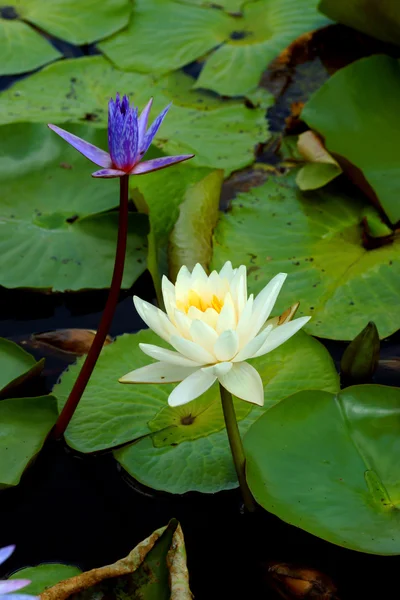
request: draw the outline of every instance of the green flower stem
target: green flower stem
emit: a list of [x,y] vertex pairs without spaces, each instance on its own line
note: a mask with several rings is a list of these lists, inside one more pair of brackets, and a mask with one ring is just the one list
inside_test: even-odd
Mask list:
[[106,304],[100,323],[93,341],[81,370],[70,393],[66,403],[58,418],[51,436],[58,440],[63,435],[71,420],[88,383],[102,349],[111,325],[119,297],[123,275],[126,251],[128,227],[128,210],[129,192],[128,187],[129,179],[129,175],[125,175],[120,178],[120,197],[119,216],[118,237],[114,268],[110,290]]
[[250,512],[255,512],[255,502],[246,481],[245,472],[245,457],[233,403],[232,394],[225,389],[221,384],[220,386],[220,392],[226,428],[228,436],[231,451],[237,475],[244,503],[246,509]]

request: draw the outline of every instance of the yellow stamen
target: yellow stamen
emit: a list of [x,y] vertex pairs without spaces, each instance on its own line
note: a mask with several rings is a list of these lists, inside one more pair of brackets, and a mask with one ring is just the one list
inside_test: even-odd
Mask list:
[[223,306],[223,302],[214,294],[210,302],[206,302],[196,291],[190,290],[188,293],[187,302],[177,301],[177,308],[187,313],[192,305],[193,306],[202,312],[205,312],[208,308],[212,308],[219,314],[221,311]]

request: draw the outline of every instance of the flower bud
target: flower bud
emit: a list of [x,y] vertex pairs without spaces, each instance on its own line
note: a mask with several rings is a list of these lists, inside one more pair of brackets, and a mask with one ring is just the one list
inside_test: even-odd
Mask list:
[[376,325],[371,321],[356,337],[349,345],[346,349],[341,360],[341,375],[347,386],[348,385],[359,383],[365,383],[370,381],[378,365],[380,348],[379,334]]

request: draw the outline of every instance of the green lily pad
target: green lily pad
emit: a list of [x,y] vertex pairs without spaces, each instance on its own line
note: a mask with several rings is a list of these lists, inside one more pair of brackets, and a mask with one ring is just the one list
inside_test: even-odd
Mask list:
[[[392,223],[400,221],[400,168],[397,158],[400,152],[400,118],[398,112],[400,100],[400,67],[398,61],[382,54],[362,59],[340,70],[315,93],[302,111],[302,118],[312,128],[320,133],[324,138],[327,150],[351,163],[344,168],[349,174],[373,200],[378,200]],[[362,171],[362,175],[355,171],[354,167]]]
[[48,563],[30,567],[23,568],[13,573],[8,579],[29,579],[31,582],[28,586],[24,587],[24,594],[40,595],[42,593],[49,587],[53,586],[61,581],[65,580],[80,574],[82,571],[78,567],[69,565],[52,563]]
[[400,450],[400,389],[374,385],[361,385],[347,388],[335,396],[326,392],[314,391],[300,392],[278,404],[251,427],[244,439],[248,483],[255,498],[263,507],[285,521],[336,544],[359,551],[377,554],[400,554],[400,470],[398,458]]
[[203,6],[217,8],[221,8],[228,12],[236,15],[236,14],[240,13],[242,6],[246,3],[253,0],[177,0],[180,2],[185,4]]
[[[212,492],[236,487],[237,483],[224,427],[223,415],[219,408],[220,403],[218,386],[214,386],[197,400],[177,409],[168,408],[167,400],[173,385],[121,385],[117,380],[123,375],[150,362],[138,346],[140,342],[151,343],[167,347],[152,331],[145,330],[136,334],[124,335],[103,350],[91,379],[65,435],[67,443],[76,450],[86,453],[119,446],[136,440],[140,440],[115,452],[116,458],[131,475],[147,486],[175,493],[183,493],[190,490]],[[268,408],[289,394],[304,389],[322,389],[334,392],[338,391],[338,377],[329,354],[322,345],[301,331],[289,341],[269,355],[255,360],[253,364],[259,369],[265,384],[265,408],[260,408],[235,399],[235,404],[242,432]],[[54,389],[61,411],[82,363],[79,359],[63,376]]]
[[27,24],[18,20],[7,20],[0,17],[0,45],[1,51],[0,76],[16,74],[33,70],[38,68],[61,57],[63,55],[51,45],[52,44]]
[[398,45],[400,44],[400,6],[398,2],[391,0],[381,0],[378,2],[372,2],[369,0],[321,0],[319,6],[319,10],[324,13],[331,19],[347,25],[384,41]]
[[14,398],[0,401],[0,489],[6,487],[17,485],[25,469],[41,449],[48,434],[55,422],[57,417],[56,399],[52,396],[45,396],[32,398]]
[[141,542],[124,558],[111,565],[94,569],[61,582],[46,590],[42,596],[43,600],[56,600],[69,597],[73,600],[89,600],[94,597],[100,600],[123,600],[127,598],[134,598],[146,600],[192,600],[192,595],[189,586],[189,577],[186,561],[186,555],[184,539],[182,529],[176,519],[172,519],[167,526],[156,530],[147,538]]
[[[117,237],[118,217],[116,213],[94,214],[115,207],[119,202],[118,181],[93,179],[90,174],[96,167],[43,125],[20,124],[2,127],[0,146],[0,171],[1,193],[0,198],[2,235],[0,243],[0,279],[5,287],[51,288],[55,291],[74,290],[86,288],[107,288],[111,281]],[[144,216],[131,214],[127,258],[123,286],[128,288],[146,268],[146,250],[145,246],[146,220]],[[105,148],[106,131],[80,126],[70,128],[74,133]]]
[[[109,99],[118,90],[129,95],[134,102],[141,107],[145,105],[150,97],[154,95],[153,117],[170,102],[174,102],[154,142],[157,147],[168,154],[195,153],[195,157],[184,167],[200,166],[223,169],[228,173],[254,162],[254,149],[257,143],[266,141],[269,136],[264,108],[249,109],[240,101],[217,101],[205,92],[189,92],[189,76],[175,77],[168,76],[158,82],[148,75],[119,71],[100,55],[60,61],[19,82],[0,94],[0,123],[28,121],[32,122],[77,123],[84,121],[93,126],[104,128],[107,124],[107,107]],[[178,81],[178,90],[174,87]]]
[[212,233],[218,221],[220,193],[223,180],[223,171],[214,171],[197,184],[189,189],[181,206],[179,216],[175,224],[169,240],[169,271],[171,280],[175,281],[179,270],[184,264],[191,271],[198,262],[206,269],[211,261],[212,253]]
[[352,189],[347,194],[343,187],[334,183],[321,189],[304,193],[295,188],[295,172],[283,177],[271,177],[265,184],[235,198],[230,211],[222,215],[214,233],[214,252],[212,268],[219,268],[229,259],[234,264],[247,264],[249,273],[249,288],[253,293],[259,292],[275,274],[281,271],[289,274],[277,301],[276,310],[281,313],[296,300],[300,301],[299,316],[308,315],[313,316],[305,330],[320,337],[342,340],[352,340],[369,321],[374,321],[382,339],[400,328],[400,316],[397,308],[400,291],[400,240],[373,250],[366,250],[362,244],[362,231],[360,226],[365,205]]
[[[201,57],[214,50],[207,60],[195,87],[210,89],[226,96],[243,95],[257,87],[261,75],[270,61],[274,58],[291,42],[301,34],[323,25],[329,21],[316,10],[317,0],[305,0],[300,4],[295,0],[260,0],[244,4],[242,16],[233,16],[215,8],[215,3],[185,3],[175,0],[139,0],[135,3],[132,19],[128,28],[100,44],[100,48],[119,68],[157,74],[175,70]],[[229,2],[230,7],[238,8],[243,2]],[[130,51],[134,46],[135,52]]]
[[19,18],[26,22],[30,23],[51,35],[76,45],[88,44],[112,34],[128,24],[130,14],[130,0],[109,0],[100,4],[95,0],[64,0],[49,3],[45,0],[7,0],[7,6],[14,8]]
[[20,346],[9,340],[0,337],[0,396],[4,396],[12,388],[22,383],[29,378],[40,374],[44,365],[44,358],[37,362],[32,355],[25,351]]

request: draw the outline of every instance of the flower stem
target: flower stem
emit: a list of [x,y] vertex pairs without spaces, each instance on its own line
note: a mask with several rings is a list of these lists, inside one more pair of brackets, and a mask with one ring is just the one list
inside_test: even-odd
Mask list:
[[105,340],[110,328],[118,301],[123,276],[127,242],[128,222],[128,206],[129,196],[128,189],[129,175],[125,175],[120,178],[120,197],[119,214],[118,237],[114,268],[110,290],[106,304],[100,323],[93,341],[81,370],[70,393],[66,403],[58,418],[52,433],[53,438],[58,439],[63,435],[71,420],[88,383],[102,349]]
[[238,479],[245,507],[250,512],[255,512],[255,503],[252,495],[247,483],[245,475],[245,458],[244,451],[237,422],[232,396],[230,392],[220,385],[220,392],[226,428],[228,436],[231,451]]

